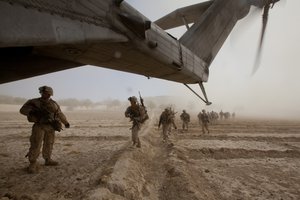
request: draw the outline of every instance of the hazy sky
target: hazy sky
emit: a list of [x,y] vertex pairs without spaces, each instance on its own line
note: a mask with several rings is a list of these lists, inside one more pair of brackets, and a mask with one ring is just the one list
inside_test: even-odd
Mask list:
[[[209,100],[213,102],[212,106],[207,107],[192,93],[179,83],[161,80],[153,78],[149,80],[142,76],[91,66],[73,69],[0,85],[0,94],[20,97],[31,98],[39,96],[37,88],[42,85],[51,85],[54,89],[54,99],[74,98],[81,99],[89,99],[96,101],[110,98],[124,100],[130,95],[137,95],[140,90],[144,96],[173,95],[180,95],[185,97],[187,102],[192,101],[199,104],[199,109],[203,108],[219,110],[221,109],[244,114],[260,114],[288,118],[295,117],[300,119],[300,59],[298,58],[300,50],[300,10],[300,0],[287,0],[283,3],[276,4],[269,14],[269,21],[265,38],[261,64],[260,68],[254,76],[251,75],[261,27],[261,19],[259,15],[255,18],[240,21],[234,29],[210,67],[210,75],[209,80],[205,85]],[[128,2],[150,19],[154,21],[177,8],[201,2],[196,0],[163,0],[129,0]],[[183,29],[169,31],[178,37]],[[198,86],[192,87],[200,93]]]

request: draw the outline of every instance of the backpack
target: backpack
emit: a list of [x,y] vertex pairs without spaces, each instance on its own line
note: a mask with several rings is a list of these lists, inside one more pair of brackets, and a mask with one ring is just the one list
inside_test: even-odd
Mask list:
[[140,122],[143,123],[147,120],[149,119],[149,115],[148,115],[146,107],[145,107],[141,105],[139,106],[140,116]]

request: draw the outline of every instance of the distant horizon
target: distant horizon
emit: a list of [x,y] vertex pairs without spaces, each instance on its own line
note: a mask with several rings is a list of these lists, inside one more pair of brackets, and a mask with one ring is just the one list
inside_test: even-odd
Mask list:
[[[204,106],[200,99],[197,101],[185,101],[184,97],[176,96],[172,96],[162,95],[160,96],[149,96],[143,97],[144,99],[145,106],[148,107],[148,111],[154,104],[154,110],[159,111],[159,110],[163,111],[163,109],[167,107],[171,107],[178,112],[181,112],[183,109],[192,114],[197,114],[203,109],[209,111],[214,111],[219,113],[220,111],[232,113],[235,113],[237,117],[243,118],[264,119],[268,119],[291,120],[300,121],[300,119],[298,116],[286,115],[274,115],[266,113],[262,113],[258,114],[256,112],[252,112],[248,110],[234,110],[223,108],[217,105],[212,104],[211,106]],[[75,108],[80,108],[80,110],[75,109],[75,111],[91,111],[91,109],[95,111],[100,111],[104,108],[99,109],[100,104],[104,106],[107,105],[105,109],[112,110],[116,107],[120,107],[124,108],[129,105],[128,100],[110,99],[103,100],[99,101],[93,101],[89,99],[78,99],[74,98],[58,99],[52,98],[61,104],[61,107],[67,107],[71,106]],[[0,95],[0,112],[9,112],[10,110],[14,112],[18,112],[19,108],[29,99],[14,96]],[[14,98],[19,98],[24,100],[24,102],[16,104],[17,103],[6,103],[1,101],[2,96]],[[74,100],[78,101],[78,105],[62,103],[62,101],[67,101],[70,100]],[[117,100],[121,104],[114,106],[110,104]],[[80,104],[86,101],[90,101],[93,105],[88,105]],[[38,96],[32,98],[38,98]],[[86,107],[86,109],[83,108]]]

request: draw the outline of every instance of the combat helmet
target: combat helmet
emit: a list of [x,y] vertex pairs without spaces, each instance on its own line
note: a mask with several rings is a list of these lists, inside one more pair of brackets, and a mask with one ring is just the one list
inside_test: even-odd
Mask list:
[[51,87],[47,86],[42,86],[40,87],[39,88],[39,92],[40,94],[47,93],[51,95],[49,96],[53,96],[53,89]]
[[132,96],[127,99],[130,101],[137,102],[137,98],[134,96]]

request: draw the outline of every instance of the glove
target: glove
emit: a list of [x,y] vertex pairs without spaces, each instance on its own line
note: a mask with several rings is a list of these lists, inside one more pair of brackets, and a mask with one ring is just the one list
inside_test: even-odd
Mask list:
[[70,128],[70,124],[68,123],[66,123],[65,126],[65,128]]

